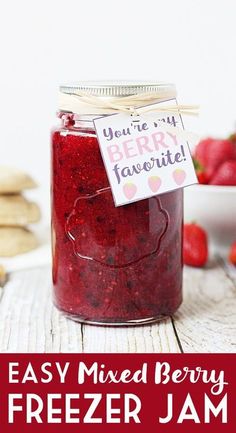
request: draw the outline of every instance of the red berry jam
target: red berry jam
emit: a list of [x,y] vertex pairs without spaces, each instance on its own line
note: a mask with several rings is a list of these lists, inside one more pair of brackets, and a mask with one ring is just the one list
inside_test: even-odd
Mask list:
[[52,134],[52,220],[54,300],[57,307],[72,319],[95,324],[117,325],[136,324],[151,322],[174,313],[182,301],[182,193],[181,189],[123,206],[115,207],[95,132],[91,126],[87,128],[73,121],[73,116],[67,115],[61,128],[54,130]]

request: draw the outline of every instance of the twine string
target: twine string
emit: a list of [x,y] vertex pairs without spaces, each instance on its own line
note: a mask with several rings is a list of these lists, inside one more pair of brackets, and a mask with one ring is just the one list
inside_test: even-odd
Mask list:
[[164,91],[155,93],[141,93],[133,95],[118,97],[104,97],[92,95],[88,93],[80,91],[75,94],[67,94],[60,92],[59,95],[59,109],[62,111],[70,111],[77,114],[107,114],[121,112],[127,112],[135,116],[153,111],[158,112],[168,112],[189,115],[198,115],[199,106],[195,105],[170,105],[160,105],[159,102],[165,102],[169,99],[174,99],[177,95],[173,92]]

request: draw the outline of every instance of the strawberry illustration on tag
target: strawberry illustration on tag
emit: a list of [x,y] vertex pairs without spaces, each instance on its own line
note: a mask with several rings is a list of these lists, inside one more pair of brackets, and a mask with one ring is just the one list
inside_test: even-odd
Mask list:
[[149,176],[148,182],[149,188],[150,188],[152,192],[156,193],[159,189],[161,185],[162,182],[160,177],[156,176],[151,176],[150,178]]
[[137,188],[135,184],[130,182],[128,183],[126,183],[123,187],[123,191],[126,198],[130,200],[134,197],[137,191]]
[[176,184],[178,185],[182,185],[184,183],[186,176],[186,172],[184,170],[180,169],[176,169],[173,173],[173,178]]

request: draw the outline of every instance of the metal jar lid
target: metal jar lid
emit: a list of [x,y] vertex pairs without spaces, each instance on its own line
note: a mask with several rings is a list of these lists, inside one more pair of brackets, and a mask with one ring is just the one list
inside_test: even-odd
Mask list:
[[165,92],[170,93],[176,94],[176,90],[175,85],[171,83],[138,81],[85,81],[76,83],[61,85],[60,88],[60,92],[67,94],[77,94],[80,92],[85,92],[89,95],[104,97],[117,97],[128,96],[145,93],[156,94]]

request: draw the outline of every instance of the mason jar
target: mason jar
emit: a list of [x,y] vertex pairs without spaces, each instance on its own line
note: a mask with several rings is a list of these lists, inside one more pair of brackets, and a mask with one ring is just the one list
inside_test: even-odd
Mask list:
[[[182,231],[183,209],[183,190],[179,189],[122,206],[115,206],[93,122],[96,117],[109,114],[105,108],[103,113],[91,105],[80,113],[73,111],[73,103],[69,106],[65,105],[58,113],[61,124],[53,130],[51,142],[52,150],[52,195],[52,244],[53,266],[53,295],[55,304],[67,317],[80,322],[105,325],[138,325],[156,321],[173,314],[182,302]],[[78,97],[81,91],[98,98],[106,100],[142,93],[160,92],[160,100],[166,100],[176,93],[173,84],[145,83],[79,83],[74,85],[65,85],[60,88],[61,94]]]

